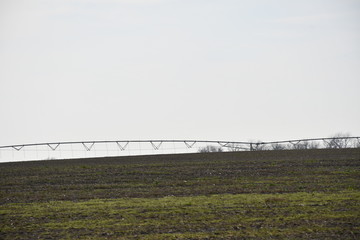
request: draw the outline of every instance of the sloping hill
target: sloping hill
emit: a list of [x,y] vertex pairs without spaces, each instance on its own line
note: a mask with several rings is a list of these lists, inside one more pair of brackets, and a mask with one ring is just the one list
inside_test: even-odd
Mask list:
[[318,149],[316,150],[295,150],[169,155],[118,157],[91,159],[57,160],[0,164],[0,198],[1,230],[0,237],[6,239],[64,238],[105,239],[128,238],[169,239],[176,238],[193,239],[217,239],[221,236],[226,239],[236,239],[240,237],[261,239],[273,237],[284,238],[292,237],[309,238],[347,238],[360,237],[360,149]]

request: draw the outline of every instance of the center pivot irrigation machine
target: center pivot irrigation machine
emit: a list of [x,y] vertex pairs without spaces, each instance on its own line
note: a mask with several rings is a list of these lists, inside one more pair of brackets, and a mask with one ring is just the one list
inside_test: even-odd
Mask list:
[[0,146],[0,162],[35,160],[63,159],[119,156],[140,155],[163,154],[191,153],[202,152],[220,152],[243,151],[277,150],[300,149],[331,148],[360,148],[360,137],[334,137],[332,138],[322,138],[308,139],[292,140],[269,142],[245,142],[223,141],[189,140],[129,140],[107,141],[89,141],[67,142],[57,142],[37,143]]

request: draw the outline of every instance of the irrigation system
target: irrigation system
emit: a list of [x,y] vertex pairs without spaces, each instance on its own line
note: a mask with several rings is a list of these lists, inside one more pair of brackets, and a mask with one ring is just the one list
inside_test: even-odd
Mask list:
[[24,161],[33,160],[68,159],[83,158],[119,156],[141,155],[164,154],[190,153],[203,152],[213,152],[250,151],[273,150],[302,149],[331,148],[360,148],[360,137],[334,137],[332,138],[320,138],[264,142],[260,142],[215,141],[201,140],[127,140],[105,141],[50,142],[0,146],[0,162]]

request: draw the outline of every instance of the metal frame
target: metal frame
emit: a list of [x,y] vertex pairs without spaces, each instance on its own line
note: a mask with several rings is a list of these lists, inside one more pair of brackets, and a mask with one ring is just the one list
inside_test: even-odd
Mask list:
[[[0,150],[7,149],[15,149],[17,152],[28,147],[39,146],[47,146],[53,151],[57,150],[60,146],[65,145],[76,145],[81,144],[86,151],[91,151],[96,144],[103,144],[114,143],[118,146],[121,151],[124,151],[130,143],[150,143],[154,150],[160,150],[162,143],[184,143],[187,148],[193,148],[197,144],[218,144],[222,148],[226,148],[232,151],[248,150],[253,151],[266,149],[266,147],[271,146],[276,144],[281,145],[291,144],[295,148],[304,143],[317,142],[322,143],[320,148],[342,148],[338,142],[344,141],[345,147],[349,147],[349,142],[356,141],[357,147],[360,147],[360,137],[334,137],[332,138],[316,138],[302,139],[281,141],[269,142],[246,142],[218,141],[196,140],[127,140],[105,141],[91,141],[69,142],[52,142],[40,143],[22,144],[14,145],[0,146]],[[356,146],[352,146],[352,148],[356,148]]]

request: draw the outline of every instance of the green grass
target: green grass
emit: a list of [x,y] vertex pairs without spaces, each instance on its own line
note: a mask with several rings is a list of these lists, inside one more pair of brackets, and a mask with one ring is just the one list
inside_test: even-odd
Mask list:
[[184,155],[56,161],[0,164],[0,239],[356,239],[360,238],[360,150],[345,150],[289,151],[261,153],[207,154]]
[[[7,232],[8,236],[15,239],[19,231],[28,236],[37,236],[44,239],[49,235],[55,237],[93,239],[107,237],[128,239],[140,237],[144,239],[195,238],[209,238],[219,236],[226,237],[255,237],[262,238],[271,236],[285,238],[301,237],[306,235],[317,236],[353,236],[360,230],[360,217],[359,213],[360,191],[335,193],[300,193],[278,194],[228,194],[204,196],[180,197],[171,196],[160,198],[104,199],[89,200],[81,202],[57,201],[42,203],[13,203],[0,207],[0,213],[3,217],[2,230]],[[349,223],[353,225],[349,229]]]

